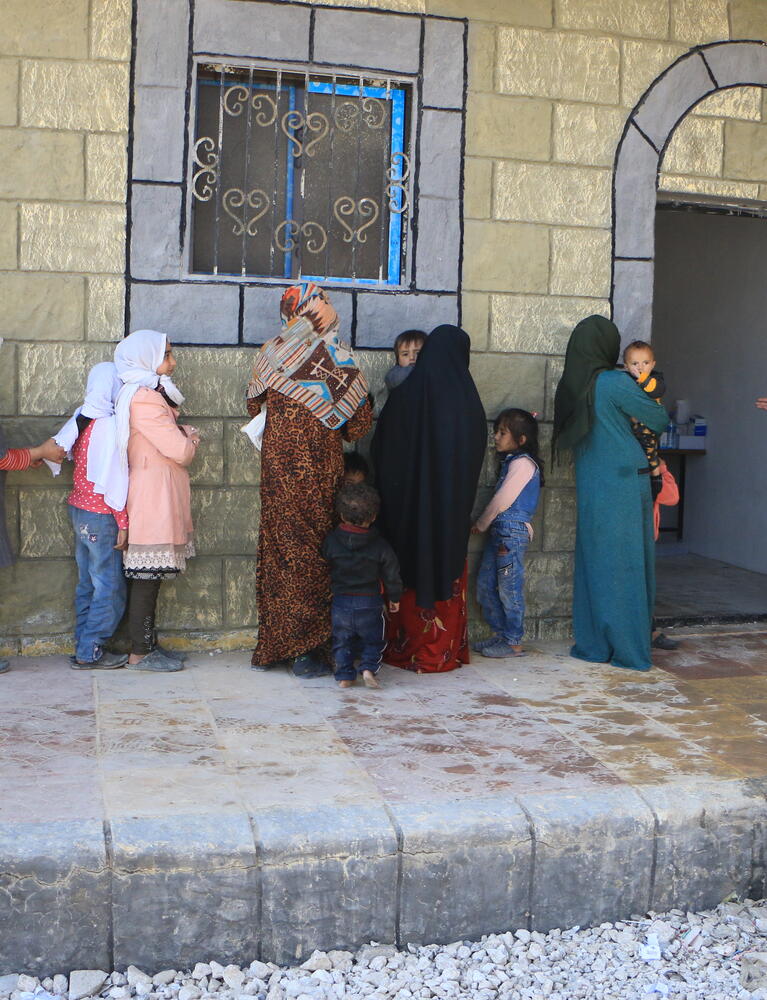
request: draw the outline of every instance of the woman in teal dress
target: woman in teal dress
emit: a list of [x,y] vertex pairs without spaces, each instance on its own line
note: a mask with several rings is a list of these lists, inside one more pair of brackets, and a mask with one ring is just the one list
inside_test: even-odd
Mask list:
[[651,667],[650,641],[655,589],[655,559],[651,494],[646,456],[631,429],[632,416],[659,434],[669,420],[665,408],[646,394],[627,373],[615,370],[620,348],[620,336],[614,324],[602,316],[591,316],[577,324],[568,343],[564,371],[555,396],[554,445],[558,450],[571,449],[575,460],[577,499],[577,523],[573,603],[574,645],[570,653],[577,658],[645,671]]

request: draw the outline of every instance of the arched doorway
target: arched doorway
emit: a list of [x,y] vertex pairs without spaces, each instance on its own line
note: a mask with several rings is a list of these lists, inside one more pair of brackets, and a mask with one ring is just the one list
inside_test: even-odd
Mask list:
[[767,44],[747,41],[715,43],[690,50],[656,79],[629,116],[616,154],[613,193],[613,260],[611,297],[613,316],[626,342],[635,339],[652,341],[670,387],[666,403],[672,409],[675,399],[692,398],[692,410],[706,414],[712,424],[705,453],[674,457],[677,471],[685,462],[687,474],[684,534],[675,547],[662,547],[674,557],[658,561],[659,614],[675,605],[679,618],[726,620],[767,617],[767,521],[758,498],[767,481],[759,468],[767,426],[752,407],[762,379],[767,383],[767,350],[761,351],[761,316],[767,326],[767,293],[754,293],[747,303],[741,273],[767,259],[767,225],[763,204],[748,211],[714,215],[717,199],[710,199],[706,214],[687,212],[684,196],[671,212],[657,212],[659,177],[665,153],[678,125],[701,101],[720,91],[738,87],[767,87]]

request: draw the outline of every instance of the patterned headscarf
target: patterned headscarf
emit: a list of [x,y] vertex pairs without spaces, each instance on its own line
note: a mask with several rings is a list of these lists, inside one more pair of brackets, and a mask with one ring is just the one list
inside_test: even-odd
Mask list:
[[316,418],[331,429],[338,429],[353,415],[366,398],[368,390],[367,382],[356,365],[349,345],[340,340],[338,333],[339,318],[325,291],[312,281],[287,288],[280,305],[282,333],[265,344],[258,355],[247,394],[248,398],[258,397],[271,388],[305,405]]
[[314,282],[304,282],[287,288],[282,297],[280,304],[280,312],[282,327],[286,326],[292,319],[303,312],[311,300],[317,297],[323,297],[325,301],[329,301],[323,289]]

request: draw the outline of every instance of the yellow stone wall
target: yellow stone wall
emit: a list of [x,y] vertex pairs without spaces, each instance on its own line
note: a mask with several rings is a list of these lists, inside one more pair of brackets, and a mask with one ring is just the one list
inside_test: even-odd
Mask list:
[[[760,0],[366,0],[349,0],[348,5],[471,18],[465,183],[464,324],[473,337],[473,370],[490,416],[513,402],[540,411],[548,440],[554,393],[569,330],[584,314],[609,311],[611,180],[615,150],[628,113],[655,77],[692,45],[731,38],[767,38],[767,2]],[[48,434],[76,403],[87,366],[108,356],[122,329],[131,0],[4,0],[0,29],[0,303],[0,416],[11,443],[28,442]],[[207,432],[195,489],[196,512],[209,551],[165,597],[165,624],[236,643],[252,633],[252,523],[241,551],[215,519],[215,505],[257,495],[258,470],[238,436],[242,382],[253,350],[185,348],[178,353],[190,410]],[[59,648],[71,627],[72,571],[63,502],[66,484],[39,470],[9,479],[7,520],[21,558],[15,569],[0,572],[0,650]],[[757,88],[741,88],[708,98],[681,124],[665,155],[661,185],[665,190],[767,200],[767,123],[763,93]],[[566,628],[573,529],[572,478],[566,466],[553,470],[542,506],[529,576],[530,610],[538,635],[558,634]],[[363,352],[363,361],[378,382],[389,360],[383,353]],[[489,460],[483,490],[492,485],[492,464]]]

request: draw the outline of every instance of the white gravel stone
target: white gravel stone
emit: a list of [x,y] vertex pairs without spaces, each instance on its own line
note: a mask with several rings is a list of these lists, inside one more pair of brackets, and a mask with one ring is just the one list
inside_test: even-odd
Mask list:
[[151,986],[151,978],[144,972],[135,966],[131,965],[126,969],[127,983],[134,987],[140,982],[148,981]]
[[235,992],[239,992],[245,981],[245,973],[241,970],[239,966],[233,965],[228,965],[223,970],[223,982]]
[[[457,941],[443,946],[410,944],[401,952],[391,945],[372,943],[356,951],[314,951],[301,967],[285,968],[255,960],[246,968],[201,962],[190,972],[166,970],[150,976],[132,965],[126,975],[82,970],[73,974],[71,984],[63,975],[44,980],[47,991],[66,1000],[83,1000],[100,992],[104,1000],[280,1000],[657,1000],[667,996],[669,1000],[767,1000],[767,905],[763,902],[727,902],[713,911],[695,914],[676,910],[663,914],[653,913],[592,928],[555,929],[547,934],[522,928],[488,936],[477,942]],[[39,983],[32,976],[0,976],[0,1000],[29,1000],[20,984]],[[642,960],[640,949],[650,935],[658,940],[661,958]],[[101,986],[85,995],[76,977],[101,976]]]
[[70,972],[69,983],[69,1000],[82,1000],[86,997],[90,997],[99,993],[109,978],[110,973],[99,970],[78,970]]
[[348,971],[352,968],[353,956],[351,952],[340,950],[332,950],[327,953],[327,957],[331,962],[333,970]]
[[319,970],[329,970],[333,968],[333,962],[324,951],[315,950],[312,954],[309,959],[302,964],[300,968],[313,972]]
[[203,995],[199,988],[192,986],[182,986],[178,994],[178,1000],[198,1000]]
[[16,989],[23,992],[34,992],[37,987],[40,983],[39,979],[22,973],[18,978]]
[[152,984],[155,986],[163,986],[168,985],[174,981],[176,977],[176,970],[168,969],[169,970],[164,970],[157,973],[152,977]]
[[271,976],[273,970],[265,963],[258,961],[253,961],[248,968],[248,975],[257,979],[266,980]]
[[767,988],[767,951],[759,951],[743,955],[740,980],[742,986],[752,991],[763,988]]

